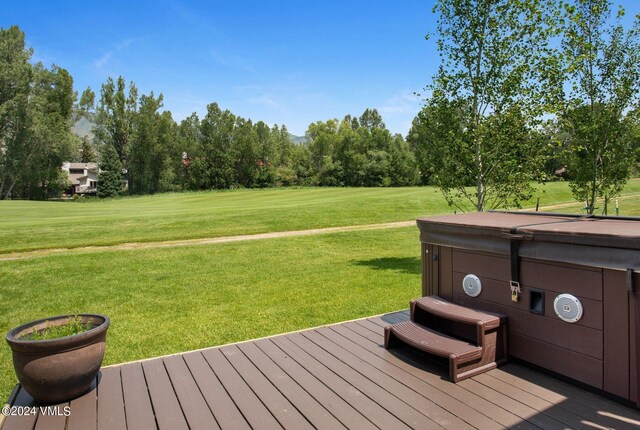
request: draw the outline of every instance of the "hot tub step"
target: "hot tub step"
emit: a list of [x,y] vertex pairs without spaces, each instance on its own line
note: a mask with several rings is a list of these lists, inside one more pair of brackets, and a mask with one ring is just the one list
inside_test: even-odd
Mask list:
[[418,349],[434,355],[446,358],[456,357],[458,359],[465,359],[469,360],[480,357],[482,353],[482,348],[472,344],[446,335],[422,326],[411,321],[407,321],[385,327],[385,348],[391,348],[394,344],[395,338]]
[[429,296],[410,301],[411,320],[413,321],[417,313],[419,319],[425,313],[448,320],[473,325],[482,324],[485,330],[493,329],[499,326],[501,322],[501,315],[476,310],[449,302],[437,296]]
[[411,321],[390,325],[385,328],[385,348],[389,349],[401,342],[432,355],[449,359],[449,374],[452,381],[456,382],[494,368],[506,360],[506,317],[496,314],[476,310],[453,304],[436,296],[430,296],[411,301]]

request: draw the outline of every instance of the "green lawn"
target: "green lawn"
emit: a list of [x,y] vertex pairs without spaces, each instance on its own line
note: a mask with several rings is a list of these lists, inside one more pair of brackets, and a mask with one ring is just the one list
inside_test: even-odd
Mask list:
[[[45,255],[25,260],[0,261],[0,332],[5,333],[11,328],[31,320],[59,314],[82,312],[107,313],[112,319],[105,365],[211,346],[387,312],[406,307],[409,299],[420,294],[419,240],[417,227],[411,227],[195,246],[141,250],[95,250]],[[288,189],[174,194],[103,201],[67,202],[0,201],[0,253],[36,249],[208,237],[409,220],[421,216],[452,212],[435,188],[415,187],[392,189]],[[573,203],[566,182],[541,186],[531,202],[533,206],[539,195],[541,206],[565,204],[552,210],[580,212],[580,204]],[[6,398],[15,382],[8,345],[0,346],[0,399]],[[623,215],[640,215],[640,180],[631,181],[620,200]]]
[[[0,201],[0,253],[61,247],[71,247],[212,237],[246,234],[410,220],[425,215],[452,212],[438,191],[431,187],[409,187],[405,188],[316,188],[225,191],[172,194],[100,201],[63,202]],[[529,205],[534,205],[538,196],[542,206],[573,201],[566,183],[551,183],[541,186]],[[640,179],[629,182],[625,192],[640,192]]]
[[[619,210],[619,216],[640,216],[640,196],[637,192],[632,194],[623,195],[618,198]],[[585,212],[583,208],[585,204],[575,203],[568,205],[564,205],[559,208],[554,208],[549,211],[576,214],[584,214]],[[615,200],[609,204],[608,215],[612,216],[616,216],[615,207]],[[601,201],[596,206],[596,214],[600,214],[602,211],[603,205]]]
[[[64,313],[83,312],[103,313],[110,316],[112,325],[109,331],[105,365],[206,347],[392,311],[407,307],[409,299],[420,294],[420,269],[418,228],[406,228],[330,234],[324,235],[165,249],[82,253],[71,256],[56,255],[26,260],[0,262],[0,332],[6,333],[10,328],[31,320]],[[16,382],[9,348],[4,341],[0,349],[0,399],[6,399]]]

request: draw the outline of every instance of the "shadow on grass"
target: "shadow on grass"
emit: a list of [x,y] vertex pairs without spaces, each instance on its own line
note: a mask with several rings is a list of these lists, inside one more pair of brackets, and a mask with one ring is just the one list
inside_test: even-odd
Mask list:
[[375,259],[358,261],[354,262],[355,265],[362,266],[377,270],[390,270],[397,271],[408,274],[421,274],[421,262],[419,257],[403,257],[399,258],[395,257],[388,257],[386,258],[377,258]]

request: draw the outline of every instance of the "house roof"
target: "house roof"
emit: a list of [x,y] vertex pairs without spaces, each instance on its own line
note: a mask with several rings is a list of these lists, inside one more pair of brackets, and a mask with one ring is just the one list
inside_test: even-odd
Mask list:
[[87,176],[88,175],[80,174],[69,174],[69,181],[70,181],[72,185],[78,185],[80,181],[80,179],[86,178]]
[[81,169],[95,170],[99,169],[97,163],[91,162],[89,163],[69,163],[69,168],[72,169]]

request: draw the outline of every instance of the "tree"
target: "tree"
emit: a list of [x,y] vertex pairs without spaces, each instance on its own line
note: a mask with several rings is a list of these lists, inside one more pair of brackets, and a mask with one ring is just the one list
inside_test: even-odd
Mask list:
[[357,128],[353,127],[354,123],[350,115],[347,115],[340,124],[337,138],[335,144],[333,157],[342,167],[342,177],[338,179],[346,186],[364,186],[366,179],[365,165],[366,163],[366,138],[357,133]]
[[262,121],[258,121],[254,126],[251,135],[255,139],[254,146],[255,153],[254,164],[254,173],[253,186],[264,187],[270,187],[274,185],[275,179],[275,166],[279,159],[276,136],[272,136],[270,128]]
[[[449,204],[463,211],[474,210],[481,211],[508,205],[518,205],[531,194],[530,180],[536,177],[543,164],[542,149],[537,146],[538,140],[527,138],[527,133],[538,125],[546,103],[562,89],[557,74],[557,65],[548,42],[556,30],[555,25],[559,13],[553,0],[528,1],[512,0],[439,0],[433,10],[438,13],[438,49],[442,58],[442,63],[432,85],[428,89],[433,93],[426,104],[427,118],[436,119],[435,124],[440,133],[429,133],[429,147],[425,150],[434,155],[432,180],[443,192]],[[495,130],[494,126],[518,128]]]
[[295,173],[295,176],[298,184],[311,185],[313,172],[311,165],[310,152],[304,145],[294,145],[291,156],[292,158],[292,164],[291,166]]
[[279,128],[277,124],[271,128],[271,137],[275,155],[274,186],[290,186],[304,183],[307,174],[300,175],[305,168],[297,165],[298,158],[295,155],[297,150],[308,155],[308,150],[302,145],[297,146],[292,142],[291,137],[285,125]]
[[[236,183],[244,187],[252,187],[256,182],[258,174],[258,167],[265,167],[263,162],[260,160],[258,136],[252,122],[241,117],[237,117],[233,129],[231,140],[231,153],[234,159],[234,179],[230,181],[229,186],[235,185]],[[262,180],[268,181],[266,177]]]
[[319,121],[309,125],[306,135],[309,145],[311,160],[312,164],[316,171],[320,171],[327,161],[327,159],[332,157],[338,132],[338,122],[336,118],[325,122]]
[[432,168],[427,162],[428,146],[426,143],[427,139],[426,137],[430,131],[420,116],[425,111],[426,107],[413,119],[411,127],[406,137],[406,141],[415,159],[417,165],[419,182],[422,185],[429,185],[429,179]]
[[129,183],[131,173],[129,169],[129,144],[133,128],[134,117],[138,108],[138,90],[132,81],[129,85],[129,94],[125,94],[125,83],[124,78],[120,76],[115,83],[110,76],[106,83],[102,85],[100,101],[96,113],[96,127],[93,132],[100,143],[113,146],[122,167],[126,173],[127,180]]
[[48,69],[39,63],[35,65],[28,63],[33,52],[25,47],[24,34],[17,26],[5,30],[0,28],[0,198],[6,199],[11,198],[41,199],[58,196],[65,186],[65,178],[61,170],[62,161],[71,157],[73,151],[70,123],[75,97],[72,78],[66,70],[55,65]]
[[[95,111],[95,93],[88,86],[83,92],[75,108],[73,121],[76,123],[82,118],[92,121],[94,119]],[[80,161],[83,163],[96,162],[97,160],[93,144],[88,135],[84,135],[79,143]]]
[[286,126],[284,124],[278,131],[278,126],[274,125],[271,131],[271,134],[275,142],[274,146],[277,157],[276,165],[280,167],[290,167],[292,163],[292,154],[294,146]]
[[410,148],[408,143],[398,134],[394,136],[389,147],[390,162],[389,169],[389,173],[390,185],[395,186],[408,186],[415,185],[418,181],[418,171],[415,157]]
[[95,112],[95,93],[88,86],[82,93],[80,98],[75,108],[75,115],[74,122],[76,122],[83,117],[88,119],[92,119]]
[[80,151],[81,151],[81,162],[84,163],[96,162],[96,156],[94,148],[92,144],[89,140],[88,136],[84,136],[82,139]]
[[97,195],[100,198],[107,198],[120,196],[123,191],[123,183],[122,166],[119,158],[113,146],[108,144],[103,144],[101,147],[101,160],[99,164],[100,172],[98,176]]
[[192,165],[197,159],[201,155],[199,151],[202,144],[202,136],[200,128],[200,121],[196,113],[194,113],[183,120],[178,127],[177,132],[177,147],[176,149],[179,154],[179,158],[171,161],[175,174],[177,184],[183,189],[187,189],[196,190],[200,189],[203,179],[198,177],[198,168],[194,169]]
[[636,18],[632,29],[626,31],[620,21],[625,12],[621,7],[614,22],[610,26],[611,0],[575,0],[574,4],[566,8],[568,18],[562,44],[567,76],[570,89],[561,106],[560,119],[562,127],[568,135],[567,139],[569,170],[572,180],[570,184],[572,192],[577,199],[585,202],[585,209],[590,215],[596,211],[596,199],[603,198],[603,213],[607,214],[609,201],[620,193],[630,174],[634,161],[631,136],[635,114],[639,109],[640,69],[639,22]]
[[88,112],[92,112],[95,108],[95,93],[88,86],[83,92],[78,103],[80,110]]
[[236,155],[233,143],[233,133],[237,118],[228,110],[222,111],[216,103],[207,105],[207,113],[200,123],[200,131],[202,138],[202,142],[194,159],[192,165],[198,180],[200,189],[224,189],[229,188],[236,183],[237,175],[235,168]]
[[173,189],[174,172],[171,168],[170,157],[179,158],[180,154],[172,148],[175,142],[174,123],[169,112],[160,113],[159,109],[163,106],[163,97],[161,93],[157,98],[152,92],[148,95],[141,95],[139,102],[139,108],[132,120],[132,132],[129,144],[129,160],[130,178],[129,189],[131,194],[152,194]]
[[20,170],[33,154],[33,150],[25,147],[27,120],[27,107],[32,77],[32,67],[29,62],[33,50],[25,48],[24,34],[18,27],[14,26],[7,29],[0,29],[0,175],[0,198],[7,199],[11,197],[12,191],[18,179]]

